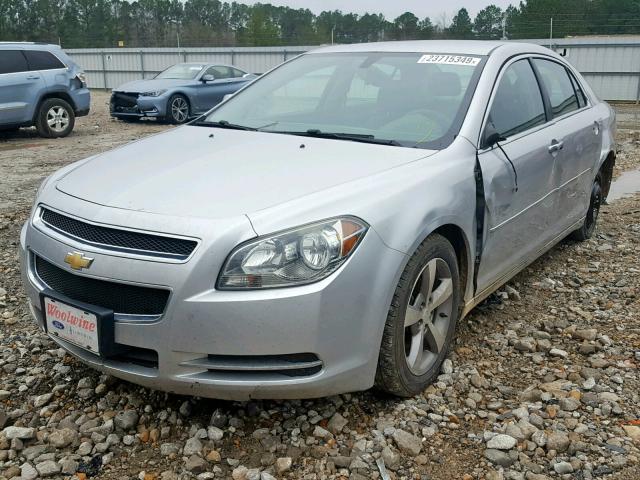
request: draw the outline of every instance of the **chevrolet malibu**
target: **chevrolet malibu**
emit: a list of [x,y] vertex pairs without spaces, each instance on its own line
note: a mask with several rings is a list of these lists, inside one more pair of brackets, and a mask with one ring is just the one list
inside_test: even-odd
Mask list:
[[405,397],[418,393],[436,377],[454,337],[456,324],[479,302],[565,236],[584,241],[593,235],[600,206],[608,194],[614,160],[614,114],[569,63],[548,49],[530,44],[491,42],[421,41],[323,47],[279,66],[192,123],[67,166],[44,181],[20,239],[23,278],[31,311],[40,328],[64,349],[92,367],[142,385],[171,392],[229,399],[316,397],[374,387]]

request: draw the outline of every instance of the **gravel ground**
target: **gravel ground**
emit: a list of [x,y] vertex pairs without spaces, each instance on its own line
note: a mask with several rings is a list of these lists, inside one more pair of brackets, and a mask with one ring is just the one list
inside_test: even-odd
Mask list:
[[[74,134],[65,140],[42,140],[29,130],[0,138],[0,462],[0,478],[70,478],[139,479],[222,478],[266,480],[276,478],[313,480],[328,479],[523,479],[527,480],[608,478],[638,480],[640,470],[640,194],[603,207],[597,237],[583,244],[565,241],[512,280],[510,284],[473,311],[460,327],[456,344],[437,381],[418,397],[402,401],[373,391],[310,401],[226,402],[183,397],[151,391],[90,370],[54,346],[30,321],[20,283],[16,249],[20,225],[26,220],[36,188],[45,175],[68,163],[168,127],[149,122],[128,126],[108,119],[105,94],[95,93],[94,113],[79,120]],[[621,150],[615,173],[640,167],[640,132],[620,129]]]

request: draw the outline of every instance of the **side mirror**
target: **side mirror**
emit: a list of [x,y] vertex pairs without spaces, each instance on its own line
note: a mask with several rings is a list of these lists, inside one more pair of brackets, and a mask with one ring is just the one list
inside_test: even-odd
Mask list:
[[492,147],[499,142],[506,140],[495,128],[491,122],[487,122],[483,136],[481,148],[488,148]]
[[214,75],[210,74],[206,74],[202,76],[201,81],[204,83],[206,83],[214,81],[215,79]]

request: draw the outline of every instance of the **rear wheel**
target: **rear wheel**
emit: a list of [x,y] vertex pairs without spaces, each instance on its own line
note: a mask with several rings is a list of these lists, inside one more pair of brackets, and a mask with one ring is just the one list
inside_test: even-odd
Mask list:
[[599,174],[594,181],[592,188],[589,207],[584,221],[581,227],[573,232],[572,237],[573,238],[578,241],[584,241],[591,238],[596,229],[596,225],[602,201],[601,177]]
[[35,125],[39,135],[48,138],[58,138],[67,136],[73,130],[75,122],[75,115],[72,107],[64,100],[57,98],[51,98],[43,101],[39,108],[36,119]]
[[190,108],[188,100],[182,95],[177,94],[171,96],[168,102],[166,118],[170,123],[177,124],[185,123],[190,118]]
[[460,293],[458,264],[454,249],[444,237],[434,234],[425,240],[411,257],[398,283],[388,315],[384,330],[376,377],[376,385],[387,392],[401,396],[412,396],[419,393],[435,379],[450,348],[459,314]]

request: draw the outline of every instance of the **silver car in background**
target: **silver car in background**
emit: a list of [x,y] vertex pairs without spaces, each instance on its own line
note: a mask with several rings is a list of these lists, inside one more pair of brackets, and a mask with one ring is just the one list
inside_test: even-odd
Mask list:
[[503,42],[421,41],[323,47],[279,66],[195,122],[67,166],[44,181],[20,239],[23,278],[32,314],[40,326],[62,347],[94,368],[148,387],[179,393],[231,399],[316,397],[377,387],[402,397],[417,394],[436,377],[451,345],[457,322],[484,298],[569,233],[581,241],[593,235],[600,205],[607,195],[615,161],[613,109],[597,98],[578,72],[555,53],[536,45]]

